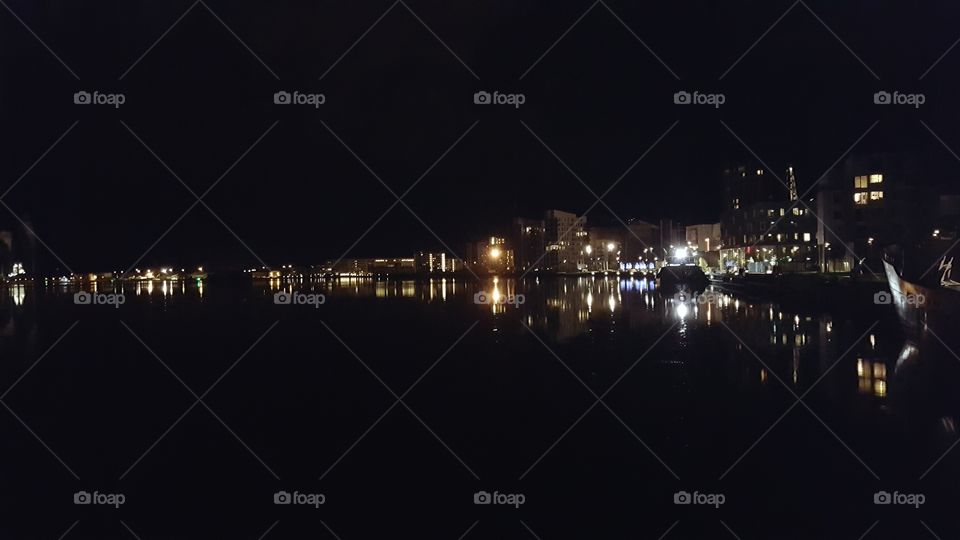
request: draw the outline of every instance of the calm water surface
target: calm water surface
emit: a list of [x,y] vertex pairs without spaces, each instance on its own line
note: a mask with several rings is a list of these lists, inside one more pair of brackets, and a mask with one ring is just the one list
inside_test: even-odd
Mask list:
[[[907,342],[887,305],[829,313],[715,292],[693,300],[661,294],[649,280],[612,278],[465,282],[460,280],[125,284],[122,306],[75,305],[72,287],[11,287],[0,310],[0,373],[3,393],[0,538],[69,538],[261,538],[386,538],[655,538],[831,538],[912,538],[959,537],[952,510],[958,498],[960,451],[950,451],[956,442],[958,359],[937,344]],[[125,495],[120,508],[72,503],[79,490]],[[922,506],[874,505],[875,491],[925,495]],[[474,505],[477,491],[524,495],[522,506]],[[321,506],[274,505],[275,491],[325,496]],[[675,505],[675,492],[723,495],[722,506]],[[325,295],[322,306],[273,303],[277,292]],[[477,293],[488,299],[524,295],[523,304],[475,303]]]

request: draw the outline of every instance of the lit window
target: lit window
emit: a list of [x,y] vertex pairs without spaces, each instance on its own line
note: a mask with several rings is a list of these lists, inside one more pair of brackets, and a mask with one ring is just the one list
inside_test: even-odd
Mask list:
[[883,182],[883,175],[881,174],[872,174],[870,175],[869,176],[869,183],[874,184]]
[[856,205],[865,205],[868,203],[867,192],[858,192],[854,194],[854,201]]
[[864,176],[855,176],[855,189],[863,189],[867,188],[868,178],[865,174]]
[[794,207],[792,210],[793,215],[800,215],[799,208]]
[[784,216],[785,214],[785,210],[782,208],[780,208],[779,213],[780,211],[780,216]]
[[809,233],[805,233],[804,232],[803,237],[804,242],[810,242],[811,240],[811,234]]
[[883,198],[883,191],[871,191],[870,194],[870,200],[876,201],[878,200],[882,200]]

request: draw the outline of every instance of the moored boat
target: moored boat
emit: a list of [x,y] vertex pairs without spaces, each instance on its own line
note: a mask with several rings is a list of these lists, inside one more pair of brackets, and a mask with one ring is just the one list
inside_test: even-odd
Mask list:
[[703,291],[709,283],[709,279],[700,267],[695,263],[697,259],[695,251],[691,252],[688,248],[679,248],[674,251],[673,257],[669,259],[665,265],[658,269],[656,276],[657,287],[666,291],[684,289],[692,291]]
[[889,295],[885,291],[875,294],[874,302],[878,304],[892,304],[904,328],[913,336],[923,339],[931,336],[951,346],[960,345],[960,283],[951,279],[954,255],[948,251],[938,257],[922,257],[924,253],[931,253],[927,246],[916,250],[912,255],[918,259],[912,266],[905,263],[906,254],[896,246],[885,251],[883,263],[890,290]]

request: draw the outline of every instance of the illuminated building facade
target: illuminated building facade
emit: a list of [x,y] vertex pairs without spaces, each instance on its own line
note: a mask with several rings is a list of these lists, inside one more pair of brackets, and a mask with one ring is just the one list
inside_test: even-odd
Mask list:
[[437,273],[446,273],[455,272],[462,269],[463,263],[454,256],[443,252],[419,252],[415,257],[416,272],[424,274]]
[[933,175],[929,174],[918,159],[899,154],[852,155],[825,180],[818,195],[817,212],[822,221],[819,225],[817,233],[821,246],[821,266],[827,271],[851,270],[855,258],[863,259],[867,268],[880,273],[882,249],[888,245],[927,234],[937,216],[939,199],[931,182]]
[[[722,268],[731,269],[742,268],[755,273],[815,271],[820,267],[817,246],[817,220],[805,205],[790,201],[790,189],[762,167],[752,166],[740,166],[724,170],[724,208],[721,219],[720,264]],[[806,203],[813,208],[815,201],[811,198]],[[787,174],[793,173],[787,168]]]
[[545,214],[545,269],[562,272],[575,272],[584,268],[583,254],[587,239],[586,224],[586,217],[558,210],[548,210]]
[[366,277],[378,275],[411,275],[417,273],[416,258],[367,258],[353,259],[345,258],[333,264],[327,264],[328,271],[336,275],[347,277]]

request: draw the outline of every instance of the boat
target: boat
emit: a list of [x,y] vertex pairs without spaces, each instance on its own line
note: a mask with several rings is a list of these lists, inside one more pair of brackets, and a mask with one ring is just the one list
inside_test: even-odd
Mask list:
[[656,274],[657,287],[664,291],[687,290],[697,292],[704,291],[710,281],[704,272],[696,263],[698,258],[696,251],[685,247],[675,249],[672,257],[668,258],[667,262],[659,268]]
[[884,251],[883,264],[889,287],[889,294],[884,291],[877,293],[874,298],[874,304],[892,304],[902,325],[910,336],[923,340],[931,337],[951,347],[960,345],[960,292],[960,283],[951,278],[955,258],[953,238],[924,243],[907,250],[893,245]]

